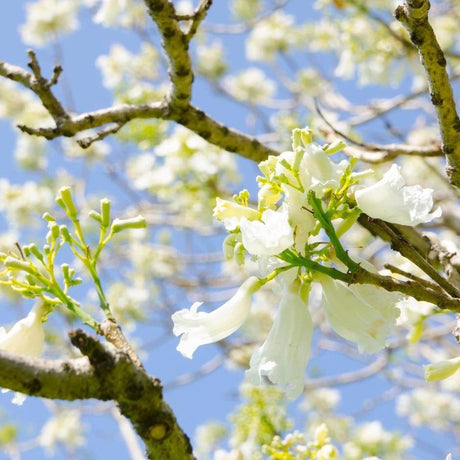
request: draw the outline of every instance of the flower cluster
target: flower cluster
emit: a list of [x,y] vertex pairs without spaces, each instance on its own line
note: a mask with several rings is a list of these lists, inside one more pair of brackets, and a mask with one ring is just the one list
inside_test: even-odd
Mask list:
[[360,174],[352,171],[353,161],[332,161],[331,155],[339,152],[345,146],[342,142],[321,146],[312,142],[312,132],[308,129],[293,131],[293,149],[263,161],[259,166],[263,175],[257,178],[259,186],[257,209],[249,206],[249,194],[246,190],[237,195],[234,202],[218,199],[213,213],[225,226],[230,233],[224,243],[224,255],[242,265],[247,254],[257,261],[263,278],[251,277],[242,284],[233,298],[211,313],[198,311],[199,303],[172,315],[175,335],[183,335],[177,350],[190,359],[199,345],[211,343],[228,336],[241,326],[248,316],[251,306],[251,296],[264,284],[275,279],[282,294],[278,310],[272,327],[263,345],[256,349],[252,356],[247,376],[251,382],[257,384],[267,379],[283,388],[289,398],[296,398],[303,390],[303,374],[308,361],[313,330],[313,324],[308,307],[310,285],[315,281],[322,286],[322,303],[328,322],[338,335],[357,344],[361,352],[375,353],[384,347],[386,338],[393,331],[399,312],[395,305],[400,299],[400,295],[369,284],[363,285],[351,284],[351,275],[358,270],[375,273],[376,269],[368,263],[353,261],[339,239],[354,223],[363,210],[371,217],[413,226],[432,219],[440,214],[440,209],[432,212],[432,191],[418,186],[406,186],[397,166],[393,166],[376,184],[363,188],[358,185]]
[[127,174],[136,189],[149,191],[161,202],[169,205],[171,211],[181,216],[181,225],[192,225],[199,221],[208,224],[212,219],[210,209],[215,200],[216,193],[221,193],[228,187],[239,180],[235,159],[231,154],[211,145],[200,137],[185,128],[177,127],[169,138],[155,147],[154,154],[148,153],[138,155],[130,159],[127,165]]

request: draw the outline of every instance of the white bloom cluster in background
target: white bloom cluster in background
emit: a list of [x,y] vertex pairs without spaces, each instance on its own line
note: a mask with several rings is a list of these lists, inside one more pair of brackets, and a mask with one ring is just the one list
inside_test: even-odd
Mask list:
[[79,2],[75,0],[41,0],[26,4],[26,23],[20,29],[22,39],[25,43],[37,46],[43,46],[57,40],[56,39],[61,35],[73,32],[78,28],[78,18]]
[[159,57],[157,49],[149,43],[144,43],[141,48],[139,53],[135,54],[126,49],[122,44],[115,44],[111,46],[109,54],[97,57],[96,63],[102,73],[104,86],[111,89],[118,89],[122,86],[124,87],[132,86],[142,81],[149,80],[155,80],[159,77],[158,68],[158,59]]
[[40,185],[34,182],[27,182],[21,185],[11,184],[7,179],[0,179],[0,211],[4,212],[9,222],[15,226],[31,226],[45,212],[52,208],[54,201],[53,193],[48,187]]
[[[374,285],[346,285],[343,266],[352,271],[361,265],[371,272],[377,271],[371,264],[351,260],[338,238],[349,230],[363,209],[371,217],[412,226],[429,221],[440,215],[440,209],[432,212],[432,191],[416,186],[406,186],[397,166],[393,166],[380,182],[355,192],[358,208],[352,194],[360,176],[352,172],[352,164],[345,160],[334,162],[330,156],[345,147],[343,143],[321,146],[312,142],[312,131],[295,129],[293,133],[293,148],[277,157],[272,156],[259,164],[262,175],[257,178],[259,186],[257,210],[249,205],[249,194],[246,190],[237,195],[234,202],[218,199],[213,213],[225,226],[230,233],[224,243],[224,253],[227,259],[233,259],[240,265],[244,263],[246,254],[257,260],[262,278],[251,277],[241,285],[234,297],[219,308],[210,313],[198,311],[199,303],[173,314],[174,335],[182,335],[178,349],[184,356],[191,358],[197,347],[225,338],[241,326],[248,316],[251,305],[251,296],[264,284],[274,279],[282,293],[278,311],[271,329],[263,345],[255,350],[251,358],[247,376],[251,383],[260,384],[266,379],[284,389],[289,399],[294,399],[302,393],[305,368],[308,362],[314,326],[307,306],[311,282],[321,283],[323,293],[322,304],[328,323],[342,337],[357,344],[360,352],[375,353],[384,347],[386,339],[393,331],[400,311],[396,306],[401,297],[398,293],[388,292]],[[323,242],[326,235],[330,243]],[[323,208],[323,203],[327,205],[327,212]]]
[[197,72],[211,79],[216,79],[222,75],[226,71],[227,67],[224,58],[224,49],[221,41],[216,40],[211,43],[206,45],[200,43],[197,47]]
[[137,190],[147,190],[161,202],[168,204],[173,212],[178,213],[183,219],[182,224],[199,221],[209,225],[211,221],[211,215],[209,211],[215,202],[216,194],[225,192],[226,188],[239,181],[236,163],[234,156],[210,144],[192,132],[179,126],[167,140],[157,145],[153,153],[141,154],[129,160],[127,164],[127,174]]
[[294,26],[294,17],[281,11],[275,11],[273,14],[256,23],[250,34],[246,43],[246,54],[249,60],[269,62],[272,62],[278,52],[284,52],[290,49],[296,44],[297,38],[296,30]]
[[93,18],[94,22],[99,23],[107,27],[122,27],[126,28],[143,26],[145,23],[147,18],[145,12],[143,2],[139,0],[85,0],[89,6],[97,6],[98,8]]
[[59,411],[56,415],[48,420],[42,428],[38,441],[41,446],[44,447],[49,455],[54,455],[58,443],[64,444],[69,447],[75,447],[84,445],[85,441],[83,433],[83,428],[79,411],[75,409],[64,409]]
[[262,70],[255,68],[249,68],[239,73],[239,74],[226,77],[223,81],[224,86],[229,93],[236,99],[250,103],[256,103],[265,101],[273,97],[276,91],[276,85],[274,81],[268,78]]

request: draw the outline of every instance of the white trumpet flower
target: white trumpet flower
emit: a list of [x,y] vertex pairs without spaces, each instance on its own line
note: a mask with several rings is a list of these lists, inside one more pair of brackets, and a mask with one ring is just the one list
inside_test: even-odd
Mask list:
[[307,302],[299,296],[298,283],[292,283],[284,292],[272,327],[263,345],[253,352],[250,362],[250,367],[246,374],[250,382],[254,384],[261,384],[265,376],[271,382],[285,389],[286,394],[289,399],[295,399],[302,393],[305,369],[309,359],[312,334],[313,330],[313,323],[308,308]]
[[249,313],[251,305],[251,296],[264,284],[256,277],[252,276],[243,283],[232,298],[220,307],[210,313],[197,311],[202,304],[201,302],[195,302],[190,309],[184,309],[177,312],[172,315],[172,319],[174,323],[173,333],[177,336],[182,335],[177,350],[184,356],[191,359],[195,351],[199,346],[219,341],[236,331],[245,321]]
[[377,218],[393,223],[404,225],[413,226],[430,221],[435,218],[440,216],[442,212],[440,206],[430,213],[433,206],[432,189],[423,189],[420,185],[406,186],[405,181],[400,171],[400,166],[393,164],[380,181],[373,185],[355,192],[356,201],[360,209],[370,217]]
[[42,324],[42,318],[44,311],[44,305],[40,302],[35,305],[27,316],[15,323],[11,329],[7,332],[3,327],[0,327],[0,350],[4,350],[10,353],[31,357],[39,357],[42,353],[44,342],[44,332]]
[[357,344],[360,352],[375,353],[384,347],[386,338],[393,330],[400,311],[394,306],[400,297],[398,293],[392,293],[370,285],[354,285],[350,286],[326,276],[321,276],[320,280],[323,291],[323,305],[329,324],[340,336]]
[[[4,327],[0,327],[0,349],[18,355],[30,357],[38,357],[42,354],[44,342],[44,332],[42,324],[42,318],[45,308],[41,301],[35,304],[35,305],[27,316],[15,323],[7,333]],[[26,397],[24,394],[16,392],[12,402],[17,405],[22,405]],[[7,392],[7,389],[3,389],[2,392]]]

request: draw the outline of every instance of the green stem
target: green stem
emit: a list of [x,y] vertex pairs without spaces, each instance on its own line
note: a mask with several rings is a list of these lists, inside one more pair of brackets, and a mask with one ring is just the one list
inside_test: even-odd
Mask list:
[[328,215],[324,211],[320,200],[315,195],[313,191],[308,192],[308,200],[313,209],[315,217],[317,218],[330,240],[336,252],[338,259],[346,265],[351,272],[355,271],[359,268],[359,264],[353,261],[349,256],[347,251],[343,247],[336,233],[333,225]]
[[84,324],[86,324],[97,332],[100,330],[99,324],[94,319],[94,318],[79,307],[77,303],[67,296],[56,283],[48,292],[56,296],[65,306],[82,320]]
[[99,277],[96,270],[95,261],[90,260],[86,259],[84,262],[88,270],[95,285],[99,300],[101,309],[103,310],[106,317],[108,319],[115,321],[115,319],[112,314],[110,310],[109,304],[107,301],[104,293],[102,287]]
[[335,279],[343,281],[347,281],[349,277],[348,274],[342,272],[334,268],[325,266],[306,258],[306,257],[296,254],[291,250],[286,250],[277,256],[281,259],[291,264],[291,266],[295,266],[304,267],[308,270],[312,272],[319,272],[327,275]]

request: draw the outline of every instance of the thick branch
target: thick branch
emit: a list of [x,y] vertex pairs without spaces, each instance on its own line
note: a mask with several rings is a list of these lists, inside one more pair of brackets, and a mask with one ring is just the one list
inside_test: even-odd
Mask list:
[[124,353],[108,348],[81,330],[71,332],[71,341],[86,357],[67,361],[54,361],[18,357],[4,352],[0,352],[0,386],[32,396],[66,400],[87,399],[112,400],[116,402],[122,414],[129,419],[137,433],[144,441],[149,459],[161,460],[174,459],[193,460],[192,449],[188,438],[178,425],[173,412],[163,399],[161,383],[150,376]]
[[436,110],[443,143],[442,149],[447,159],[447,174],[451,183],[460,188],[460,121],[456,108],[452,87],[446,69],[446,60],[437,40],[433,30],[428,20],[428,12],[430,5],[428,0],[408,0],[394,11],[396,19],[401,22],[408,31],[412,42],[419,51],[422,64],[425,70],[429,86],[431,101]]
[[166,0],[145,0],[148,12],[151,17],[156,24],[162,37],[162,45],[169,61],[169,75],[171,83],[171,87],[169,97],[171,102],[176,108],[186,110],[191,100],[191,89],[194,76],[193,76],[191,60],[188,51],[188,40],[186,35],[180,28],[173,3]]
[[256,139],[224,126],[199,109],[190,104],[186,111],[180,106],[175,105],[174,100],[135,105],[121,105],[67,117],[60,117],[60,112],[54,110],[54,104],[44,103],[49,94],[54,98],[49,86],[44,91],[38,91],[33,83],[34,79],[33,75],[20,67],[11,65],[0,61],[0,75],[20,83],[37,94],[56,122],[56,126],[35,129],[20,124],[19,128],[25,133],[42,137],[50,140],[62,136],[71,137],[83,131],[100,127],[109,124],[113,125],[93,136],[83,140],[83,147],[87,147],[93,142],[115,131],[128,122],[139,118],[146,119],[155,118],[176,121],[210,142],[228,151],[233,152],[254,161],[261,161],[271,155],[278,155],[277,151],[266,146]]

